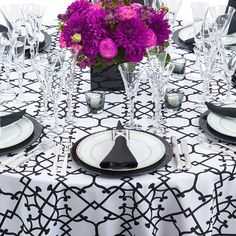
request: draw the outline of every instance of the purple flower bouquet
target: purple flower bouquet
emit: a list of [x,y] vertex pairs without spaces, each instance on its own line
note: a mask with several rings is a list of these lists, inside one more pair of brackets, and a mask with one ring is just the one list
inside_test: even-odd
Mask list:
[[165,17],[167,8],[161,7],[157,12],[148,6],[143,6],[137,3],[133,3],[129,0],[101,0],[101,2],[93,3],[88,0],[77,0],[69,6],[64,14],[57,15],[60,21],[60,48],[69,48],[77,54],[77,65],[83,69],[87,66],[92,67],[94,71],[99,71],[111,65],[126,62],[138,62],[142,60],[148,47],[165,46],[170,34],[170,27],[168,21]]

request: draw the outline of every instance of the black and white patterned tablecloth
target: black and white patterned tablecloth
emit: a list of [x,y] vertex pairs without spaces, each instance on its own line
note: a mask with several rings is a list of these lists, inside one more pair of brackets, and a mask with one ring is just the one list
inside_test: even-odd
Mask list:
[[[106,177],[91,173],[70,160],[68,174],[64,177],[54,177],[49,173],[53,162],[53,150],[49,150],[37,156],[26,165],[21,167],[16,171],[4,166],[0,166],[0,235],[62,236],[170,236],[199,235],[203,236],[218,235],[236,235],[236,163],[232,157],[202,148],[198,143],[196,137],[199,130],[198,120],[201,113],[194,110],[194,106],[202,90],[202,86],[200,76],[194,69],[195,56],[185,51],[176,47],[174,56],[178,55],[187,59],[187,66],[186,78],[181,80],[171,79],[170,83],[183,89],[185,93],[185,97],[182,109],[176,113],[164,113],[168,132],[165,138],[169,141],[170,136],[174,135],[179,139],[185,138],[187,140],[193,167],[189,172],[180,172],[176,170],[176,163],[174,159],[165,167],[144,175],[118,178]],[[127,100],[124,92],[109,92],[106,96],[105,111],[98,115],[88,114],[83,91],[90,89],[89,70],[82,71],[78,69],[76,75],[76,85],[73,94],[73,103],[75,123],[67,128],[66,132],[60,137],[64,140],[70,139],[74,142],[85,135],[116,126],[117,120],[127,122]],[[12,102],[3,105],[3,110],[13,110],[17,108],[26,108],[28,113],[37,118],[42,112],[42,97],[34,73],[30,72],[24,74],[24,84],[25,92],[32,97],[32,102],[28,104],[19,104]],[[138,122],[143,125],[143,129],[147,128],[147,118],[153,116],[153,106],[150,89],[146,81],[142,81],[138,94],[135,116]],[[219,76],[213,79],[211,90],[215,96],[225,92],[226,88],[224,80]],[[64,122],[67,111],[65,96],[63,96],[59,108],[60,121]],[[49,123],[44,128],[40,141],[46,139]],[[56,42],[56,32],[54,32],[52,41]],[[5,74],[1,72],[0,76],[1,80]],[[13,81],[13,85],[17,87],[17,81]],[[1,161],[8,157],[0,156]],[[53,43],[52,49],[57,45]]]

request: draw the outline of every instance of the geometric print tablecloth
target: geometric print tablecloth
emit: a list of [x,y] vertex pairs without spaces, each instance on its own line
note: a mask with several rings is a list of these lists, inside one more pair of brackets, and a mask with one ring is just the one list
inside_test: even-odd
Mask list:
[[[236,179],[235,160],[231,157],[201,147],[196,138],[199,128],[198,120],[201,113],[194,110],[194,106],[202,89],[202,82],[194,66],[195,58],[193,54],[176,47],[174,56],[187,58],[187,65],[186,78],[179,80],[172,78],[169,83],[184,90],[185,97],[182,109],[176,113],[164,112],[168,132],[165,137],[168,142],[173,134],[179,139],[186,138],[192,161],[192,169],[187,172],[180,172],[176,170],[176,163],[173,158],[166,166],[158,170],[140,176],[108,177],[93,174],[79,166],[70,159],[68,165],[68,174],[64,177],[52,177],[50,171],[53,161],[53,148],[37,156],[16,171],[2,166],[0,168],[0,235],[41,235],[60,236],[64,235],[79,236],[143,236],[156,235],[161,236],[194,235],[236,235]],[[73,143],[80,138],[92,133],[114,127],[118,121],[127,122],[127,99],[123,91],[119,92],[107,92],[104,112],[98,115],[88,114],[86,106],[84,92],[90,88],[89,70],[76,70],[76,85],[73,94],[73,104],[75,121],[73,125],[67,127],[60,139],[65,140],[71,139]],[[28,104],[18,104],[13,101],[3,105],[2,110],[13,110],[17,108],[26,108],[28,113],[36,118],[42,111],[42,97],[37,80],[31,71],[24,74],[24,84],[25,92],[32,97],[32,102]],[[139,123],[143,125],[143,130],[147,129],[147,118],[153,116],[153,106],[150,89],[147,81],[143,80],[140,85],[136,105],[135,117]],[[225,92],[226,86],[222,77],[218,76],[212,79],[211,90],[215,97]],[[60,122],[64,122],[67,110],[65,95],[63,95],[59,107]],[[39,141],[46,139],[50,122],[48,122]],[[56,45],[57,31],[52,34],[53,39],[52,50]],[[13,81],[13,86],[17,86],[17,81]],[[6,156],[0,157],[3,161]],[[3,71],[0,75],[3,78]]]

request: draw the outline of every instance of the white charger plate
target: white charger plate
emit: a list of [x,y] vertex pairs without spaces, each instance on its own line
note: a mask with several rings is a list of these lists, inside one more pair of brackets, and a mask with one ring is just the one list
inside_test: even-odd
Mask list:
[[[139,164],[136,168],[132,168],[132,170],[136,170],[150,166],[154,164],[162,159],[164,155],[166,150],[165,146],[162,141],[155,136],[151,134],[139,131],[131,130],[130,133],[130,140],[128,141],[128,145],[130,149]],[[90,135],[84,139],[77,145],[76,149],[76,153],[80,160],[90,166],[100,169],[103,169],[99,165],[100,163],[106,156],[110,151],[115,142],[111,140],[111,131],[108,130]],[[130,169],[110,169],[109,170],[120,172],[118,171],[130,171]]]
[[[183,42],[191,38],[194,38],[194,30],[192,25],[190,25],[185,27],[180,30],[178,35],[180,40],[184,41]],[[236,33],[232,33],[232,34],[227,35],[222,38],[223,42],[224,45],[226,46],[235,45],[236,43]]]
[[[16,145],[24,141],[31,136],[34,130],[34,126],[32,121],[28,118],[24,116],[21,119],[9,125],[0,128],[0,149],[3,149],[11,147]],[[8,114],[10,112],[1,112],[0,115],[1,116]]]
[[207,117],[207,122],[210,127],[216,131],[224,135],[226,135],[232,137],[236,137],[236,118],[224,116],[212,112],[211,111]]

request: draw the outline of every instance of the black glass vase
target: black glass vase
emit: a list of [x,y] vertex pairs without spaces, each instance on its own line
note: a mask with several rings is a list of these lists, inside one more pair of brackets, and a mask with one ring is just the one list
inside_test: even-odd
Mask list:
[[118,69],[118,65],[112,65],[107,67],[101,71],[97,72],[94,72],[93,67],[91,67],[91,90],[96,91],[115,91],[124,90],[124,86],[123,81],[121,77],[120,73]]

